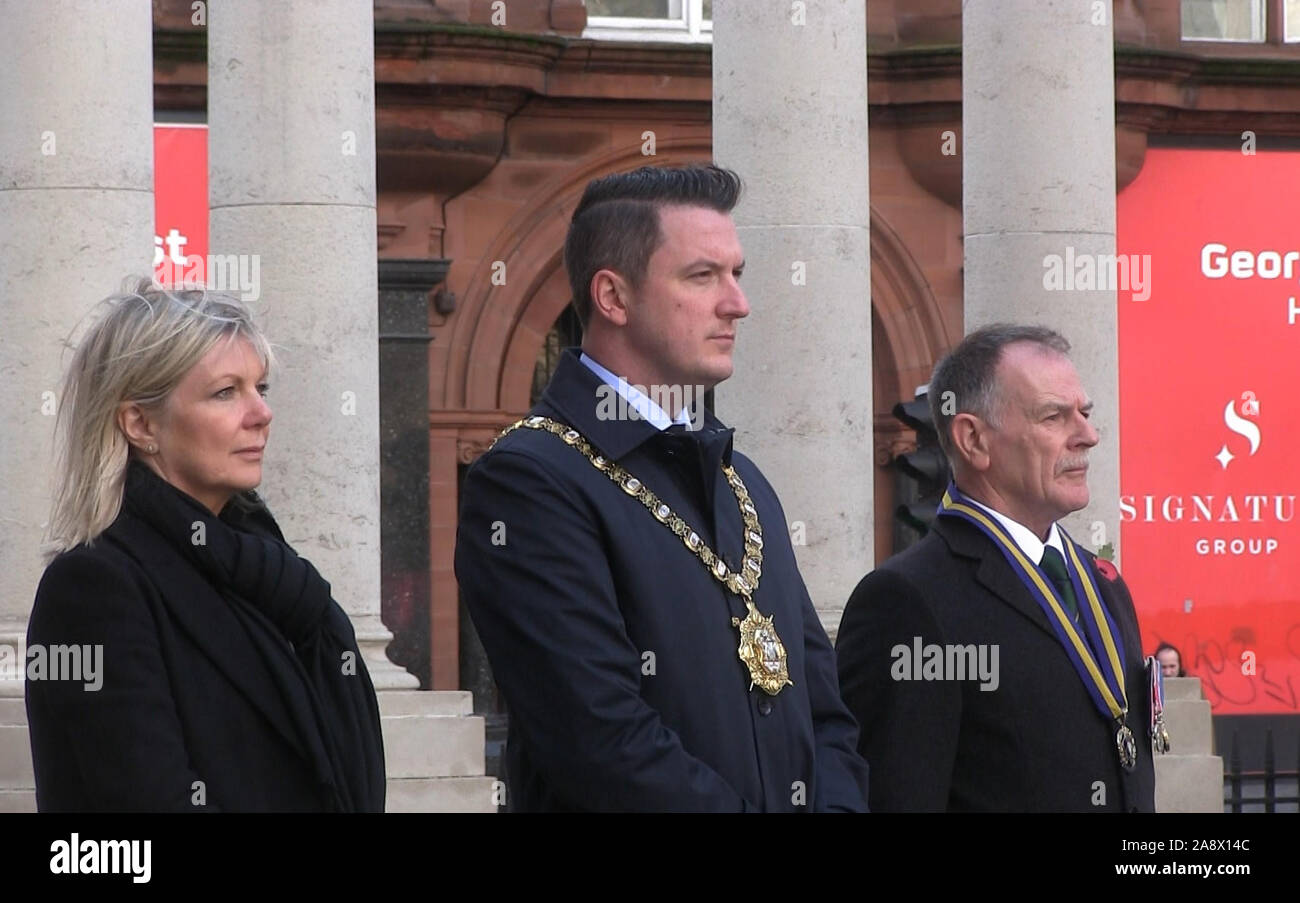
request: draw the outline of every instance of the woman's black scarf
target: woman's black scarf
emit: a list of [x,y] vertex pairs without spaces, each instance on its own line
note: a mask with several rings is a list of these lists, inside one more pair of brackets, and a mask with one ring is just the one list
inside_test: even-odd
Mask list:
[[[351,623],[331,595],[330,586],[309,561],[298,556],[287,543],[267,508],[253,491],[236,495],[217,517],[190,496],[165,481],[144,464],[132,458],[127,475],[123,506],[158,530],[181,555],[195,565],[230,604],[274,678],[294,719],[293,729],[298,735],[329,807],[344,812],[383,812],[385,801],[385,768],[380,719],[373,685],[361,657]],[[203,523],[204,542],[195,544],[196,522]]]

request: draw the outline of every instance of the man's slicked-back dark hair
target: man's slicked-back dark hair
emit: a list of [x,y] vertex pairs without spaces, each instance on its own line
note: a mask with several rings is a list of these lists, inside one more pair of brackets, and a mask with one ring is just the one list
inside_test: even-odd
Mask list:
[[1071,345],[1062,335],[1046,327],[1000,323],[983,327],[972,332],[937,363],[929,384],[928,400],[942,449],[955,467],[957,456],[952,446],[951,425],[956,413],[970,413],[997,427],[1001,406],[996,375],[996,370],[1004,349],[1012,343],[1028,342],[1062,355],[1068,355]]
[[564,248],[564,261],[573,294],[573,303],[582,326],[586,329],[592,312],[591,283],[595,274],[604,268],[616,271],[636,287],[644,277],[650,258],[662,240],[658,208],[665,205],[699,206],[728,214],[737,204],[742,186],[735,172],[712,165],[693,165],[674,168],[645,166],[633,171],[605,176],[589,183],[571,220]]

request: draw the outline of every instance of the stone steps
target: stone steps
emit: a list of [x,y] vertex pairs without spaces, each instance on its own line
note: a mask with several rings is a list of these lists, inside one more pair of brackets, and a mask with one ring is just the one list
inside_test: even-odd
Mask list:
[[491,777],[449,777],[433,778],[388,779],[386,813],[438,812],[443,813],[495,813],[500,787],[499,783]]
[[1210,702],[1202,699],[1165,700],[1165,722],[1171,739],[1171,754],[1186,755],[1213,755],[1213,737]]
[[[483,718],[469,715],[470,693],[457,691],[453,695],[460,698],[451,700],[426,697],[441,697],[442,693],[415,691],[388,691],[379,694],[381,701],[381,723],[384,737],[386,768],[389,778],[478,777],[484,774],[485,724]],[[391,694],[407,697],[389,703],[384,697]]]
[[22,682],[15,680],[2,680],[0,684],[0,813],[36,812],[35,789],[26,716],[25,701],[22,694]]
[[1199,678],[1191,677],[1165,678],[1163,682],[1164,686],[1164,693],[1166,702],[1175,700],[1196,699],[1203,699]]
[[0,725],[13,724],[26,724],[26,711],[24,699],[21,694],[16,697],[0,695]]
[[468,691],[445,691],[391,690],[377,693],[380,707],[381,716],[426,715],[441,717],[472,715],[472,694]]
[[1224,809],[1223,761],[1220,757],[1205,755],[1179,755],[1172,753],[1155,757],[1156,795],[1156,811],[1161,813],[1176,812],[1191,812],[1222,813]]
[[34,776],[32,766],[29,734],[27,724],[0,723],[0,790],[34,790]]
[[35,789],[24,790],[0,789],[0,815],[14,813],[37,813]]
[[[390,691],[378,692],[388,780],[388,812],[495,812],[494,779],[484,776],[484,718],[472,715],[472,694],[464,691]],[[35,812],[35,790],[23,697],[0,696],[0,812]]]
[[1165,678],[1165,722],[1170,736],[1171,753],[1155,756],[1156,798],[1156,812],[1223,812],[1223,759],[1213,754],[1213,735],[1211,705],[1202,696],[1200,679],[1190,678]]

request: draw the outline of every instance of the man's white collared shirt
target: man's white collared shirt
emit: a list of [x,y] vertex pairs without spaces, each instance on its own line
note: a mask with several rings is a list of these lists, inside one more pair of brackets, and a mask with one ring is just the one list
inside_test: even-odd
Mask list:
[[1065,552],[1056,523],[1051,524],[1046,544],[1029,528],[1005,515],[990,508],[967,495],[968,500],[995,519],[998,523],[1016,544],[1032,561],[1041,566],[1045,546],[1052,546],[1065,558]]
[[[580,361],[616,391],[638,415],[661,431],[673,425],[674,421],[668,415],[657,403],[625,379],[615,374],[582,351]],[[683,408],[679,413],[676,423],[684,425],[689,429],[691,424],[690,410]]]

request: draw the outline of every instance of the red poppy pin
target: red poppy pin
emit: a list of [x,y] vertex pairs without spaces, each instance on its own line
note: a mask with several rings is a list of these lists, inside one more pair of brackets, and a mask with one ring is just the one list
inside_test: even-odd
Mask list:
[[1118,580],[1119,576],[1118,572],[1114,565],[1108,560],[1101,558],[1096,558],[1094,561],[1098,572],[1110,582],[1114,582]]

